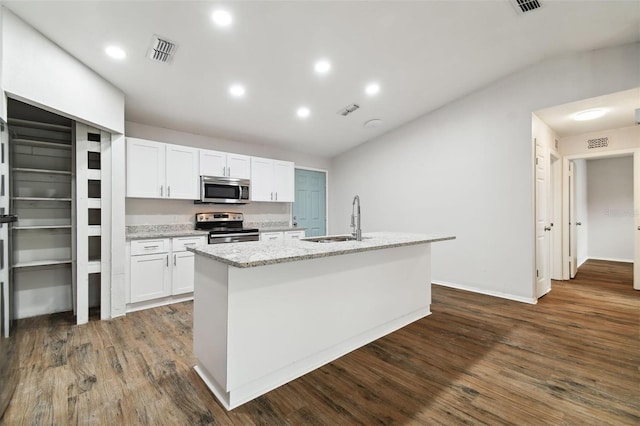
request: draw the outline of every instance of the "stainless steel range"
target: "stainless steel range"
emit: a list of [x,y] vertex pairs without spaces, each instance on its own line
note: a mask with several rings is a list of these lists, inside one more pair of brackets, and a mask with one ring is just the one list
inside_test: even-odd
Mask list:
[[195,216],[195,225],[196,229],[209,230],[208,243],[211,244],[251,241],[259,241],[259,230],[254,228],[243,228],[243,214],[232,212],[209,212],[207,213],[197,213]]

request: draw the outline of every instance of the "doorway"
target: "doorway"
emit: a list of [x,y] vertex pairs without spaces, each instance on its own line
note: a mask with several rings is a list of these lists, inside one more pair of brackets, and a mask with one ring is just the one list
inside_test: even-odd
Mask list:
[[295,227],[305,228],[306,237],[319,236],[327,235],[327,172],[323,170],[299,168],[295,168],[295,199],[292,209],[292,222]]
[[[616,152],[567,156],[564,161],[565,178],[563,184],[567,190],[563,202],[563,222],[568,224],[563,233],[563,257],[570,260],[563,269],[563,280],[575,278],[578,266],[589,258],[627,262],[634,264],[634,288],[640,290],[640,218],[638,214],[640,203],[640,152],[636,150],[622,150]],[[595,179],[586,177],[589,162],[597,160],[621,161],[625,159],[627,167],[615,166],[613,172],[617,178],[624,175],[624,181],[615,182],[614,188],[601,187],[600,183],[606,184],[610,178]],[[617,241],[625,244],[625,255],[604,255],[598,248],[605,244],[610,246]],[[627,198],[623,208],[609,201],[601,201],[602,195],[594,197],[593,192],[588,190],[587,186],[596,186],[597,192],[618,200]],[[593,219],[597,219],[601,229],[595,228],[589,237],[587,227],[592,213],[587,216],[587,212],[597,212]],[[597,242],[596,251],[591,248],[587,251],[587,240]],[[622,187],[627,187],[627,194],[624,198],[619,194],[612,194],[619,192]],[[590,206],[586,205],[585,199],[590,199]],[[611,236],[618,235],[617,240],[611,240]],[[624,222],[620,228],[619,222]],[[596,207],[593,203],[599,203]]]

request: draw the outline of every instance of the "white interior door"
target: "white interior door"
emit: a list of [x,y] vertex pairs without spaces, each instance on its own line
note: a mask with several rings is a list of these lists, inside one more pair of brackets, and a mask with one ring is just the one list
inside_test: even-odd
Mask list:
[[536,207],[536,297],[538,298],[549,292],[551,288],[549,263],[550,257],[550,241],[549,232],[551,229],[549,221],[548,206],[548,166],[549,160],[546,154],[546,148],[536,141],[536,165],[535,169]]
[[577,234],[575,212],[576,208],[575,183],[575,176],[574,172],[575,166],[574,161],[569,161],[569,175],[568,173],[569,180],[568,190],[569,196],[569,258],[570,278],[574,279],[577,272]]
[[634,278],[633,285],[635,290],[640,290],[640,152],[636,151],[634,154],[634,183],[633,187],[634,193],[634,207],[636,214],[634,215],[635,219],[634,228],[635,226],[635,231],[634,270]]

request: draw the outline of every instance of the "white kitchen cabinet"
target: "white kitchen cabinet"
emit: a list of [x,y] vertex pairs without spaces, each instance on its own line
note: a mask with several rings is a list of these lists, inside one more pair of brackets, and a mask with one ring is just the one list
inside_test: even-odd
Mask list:
[[184,146],[166,144],[166,197],[174,199],[185,199],[194,200],[199,199],[199,166],[198,149]]
[[135,303],[168,296],[171,292],[171,280],[169,260],[169,239],[160,239],[158,240],[144,240],[132,241],[131,246],[130,271],[130,299],[131,303]]
[[280,241],[284,240],[284,233],[282,232],[261,232],[260,235],[260,241]]
[[200,174],[205,176],[228,177],[246,179],[250,179],[251,175],[251,157],[244,155],[223,152],[210,150],[200,150]]
[[198,236],[196,237],[182,237],[172,238],[172,257],[173,257],[171,294],[176,295],[193,292],[194,288],[194,270],[195,254],[186,250],[187,247],[192,247],[201,246],[206,244],[206,236]]
[[251,201],[258,201],[290,202],[294,202],[294,163],[285,161],[269,159],[257,157],[251,157]]
[[195,148],[133,138],[127,138],[127,157],[126,161],[127,177],[127,197],[144,198],[157,198],[188,199],[192,200],[199,199],[199,150]]
[[284,239],[287,240],[299,240],[303,238],[305,238],[306,234],[304,230],[297,230],[293,231],[285,231],[284,234]]
[[130,294],[129,303],[137,305],[130,307],[136,310],[186,300],[183,296],[180,300],[171,296],[178,296],[193,292],[194,282],[194,253],[187,251],[187,247],[201,246],[207,243],[206,235],[179,237],[130,241],[130,263],[129,282]]
[[260,241],[276,241],[299,240],[305,237],[305,230],[294,230],[292,231],[284,231],[262,232],[260,234]]
[[150,198],[164,198],[166,148],[164,143],[132,138],[127,138],[126,155],[126,169],[127,177],[126,181],[127,197]]

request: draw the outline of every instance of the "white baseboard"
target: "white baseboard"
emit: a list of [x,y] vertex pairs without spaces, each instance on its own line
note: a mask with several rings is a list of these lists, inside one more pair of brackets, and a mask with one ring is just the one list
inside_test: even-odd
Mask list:
[[589,260],[589,257],[585,257],[585,258],[581,260],[579,259],[578,258],[577,264],[577,268],[578,268],[584,264],[585,262]]
[[530,304],[537,304],[537,299],[523,297],[505,293],[492,291],[464,285],[460,285],[460,284],[441,281],[432,281],[433,284],[439,285],[443,286],[486,295],[520,302]]
[[590,256],[587,260],[595,260],[608,261],[617,262],[630,263],[634,263],[634,260],[632,259],[608,258],[610,257],[594,257]]

